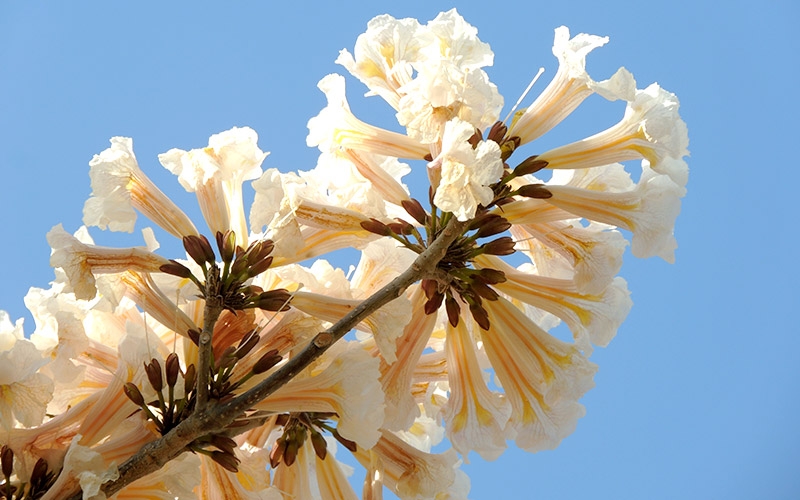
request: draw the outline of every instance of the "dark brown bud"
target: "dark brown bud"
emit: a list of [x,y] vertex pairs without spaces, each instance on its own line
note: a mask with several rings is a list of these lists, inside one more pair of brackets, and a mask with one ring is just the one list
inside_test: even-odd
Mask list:
[[325,460],[327,453],[327,444],[323,436],[318,432],[311,430],[311,442],[314,449],[315,453],[321,460]]
[[213,435],[210,439],[210,443],[221,451],[231,455],[235,455],[234,451],[238,446],[236,442],[232,439],[226,436],[218,435]]
[[498,299],[499,295],[490,287],[483,283],[479,281],[475,281],[470,285],[470,289],[476,294],[482,298],[487,300],[494,301]]
[[487,217],[484,223],[480,226],[475,234],[476,238],[483,238],[504,232],[510,228],[512,224],[502,217],[496,214],[492,214]]
[[145,405],[144,399],[140,391],[136,385],[128,381],[123,387],[123,391],[128,398],[135,404],[141,407]]
[[507,126],[501,121],[496,121],[492,126],[489,131],[487,135],[487,140],[491,140],[499,144],[501,144],[505,135],[507,132]]
[[230,472],[234,473],[238,473],[238,466],[240,462],[238,458],[237,459],[235,455],[226,453],[221,451],[216,450],[211,452],[210,457],[218,464]]
[[481,305],[477,304],[470,304],[470,311],[474,320],[478,324],[481,329],[485,330],[489,330],[490,324],[487,312]]
[[176,261],[171,259],[170,262],[159,267],[159,271],[182,278],[186,279],[192,276],[190,269],[180,263]]
[[296,439],[292,439],[287,441],[283,454],[283,461],[286,466],[291,466],[296,461],[297,455],[299,451],[299,444]]
[[163,377],[160,364],[157,359],[153,358],[150,363],[143,364],[146,372],[147,377],[153,389],[158,392],[162,390],[163,386]]
[[269,455],[270,464],[273,469],[277,467],[280,463],[286,448],[286,441],[283,436],[278,438],[272,448]]
[[458,303],[454,297],[448,296],[445,302],[445,307],[448,318],[449,323],[454,327],[458,326],[459,321],[460,311],[460,307]]
[[186,371],[184,375],[184,390],[186,394],[194,390],[196,379],[196,368],[194,364],[187,365]]
[[38,484],[41,482],[43,482],[48,471],[48,465],[45,459],[39,458],[33,467],[30,479],[31,484]]
[[267,256],[249,267],[247,270],[248,277],[253,277],[257,276],[267,270],[271,265],[273,261],[273,256]]
[[529,184],[519,188],[517,191],[517,194],[524,197],[539,199],[546,199],[552,197],[552,193],[542,184]]
[[520,176],[534,173],[539,171],[547,167],[548,163],[547,161],[537,159],[537,154],[527,158],[520,163],[514,170],[515,176]]
[[421,281],[421,286],[426,298],[430,299],[438,290],[438,283],[434,280],[429,279],[425,279]]
[[167,383],[168,387],[174,387],[177,382],[178,374],[180,370],[180,364],[178,356],[174,353],[170,353],[167,358],[165,362],[165,367]]
[[360,224],[363,229],[369,232],[382,236],[390,236],[392,232],[387,225],[373,218],[367,221],[362,221]]
[[212,248],[205,235],[187,235],[183,239],[184,248],[193,260],[200,265],[202,265],[207,262],[212,264],[216,259]]
[[256,362],[252,369],[253,374],[258,374],[263,373],[269,370],[282,360],[282,356],[279,355],[277,348],[269,351],[262,355],[260,359]]
[[428,315],[436,313],[441,305],[445,296],[437,291],[424,305],[424,312]]
[[497,255],[501,256],[514,254],[515,250],[515,243],[513,239],[509,237],[503,237],[488,242],[482,245],[483,253],[491,255]]
[[500,283],[507,281],[507,279],[504,272],[495,269],[487,268],[482,268],[473,275],[475,279],[479,280],[485,284],[490,285]]
[[230,263],[234,257],[236,236],[233,231],[228,230],[224,234],[218,231],[216,234],[216,242],[221,258],[223,262]]
[[200,331],[194,329],[190,329],[186,332],[191,341],[197,346],[199,346],[199,340],[201,333]]
[[2,465],[2,473],[6,478],[10,478],[13,472],[13,462],[14,454],[12,449],[6,445],[3,445],[0,454],[0,461]]
[[477,147],[478,143],[483,140],[483,137],[481,131],[477,129],[475,129],[475,131],[471,137],[469,138],[467,142],[469,142],[473,147],[473,148]]
[[290,309],[289,303],[292,296],[288,290],[284,289],[276,289],[261,293],[253,302],[254,306],[262,310],[273,311],[286,311]]
[[430,217],[427,212],[422,206],[418,200],[413,198],[409,199],[403,200],[402,199],[401,204],[408,214],[412,216],[419,224],[423,225],[427,224]]
[[252,330],[244,336],[240,342],[238,347],[234,355],[239,359],[243,358],[256,346],[260,339],[260,337],[256,331],[257,330]]

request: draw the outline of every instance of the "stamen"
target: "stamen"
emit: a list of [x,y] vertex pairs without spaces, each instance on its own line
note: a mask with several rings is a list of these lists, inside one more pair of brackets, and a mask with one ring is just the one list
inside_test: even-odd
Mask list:
[[525,90],[516,102],[503,121],[504,124],[505,122],[508,126],[508,121],[527,94],[535,83],[544,72],[544,67],[540,67],[538,72],[533,78]]

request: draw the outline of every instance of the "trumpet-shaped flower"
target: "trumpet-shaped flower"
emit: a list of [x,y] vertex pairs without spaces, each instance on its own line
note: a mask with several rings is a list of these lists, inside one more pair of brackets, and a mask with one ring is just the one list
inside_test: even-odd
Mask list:
[[134,209],[138,210],[165,230],[178,238],[198,234],[192,222],[146,175],[139,167],[133,152],[132,139],[124,137],[113,137],[110,141],[112,146],[97,155],[89,162],[92,187],[92,196],[84,204],[84,224],[114,231],[132,232],[136,218]]

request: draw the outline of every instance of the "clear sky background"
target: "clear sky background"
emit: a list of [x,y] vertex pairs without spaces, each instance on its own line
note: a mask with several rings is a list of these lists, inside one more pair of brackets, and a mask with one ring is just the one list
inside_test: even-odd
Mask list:
[[[0,306],[14,318],[25,317],[28,335],[34,326],[21,300],[30,286],[47,287],[52,277],[45,233],[60,221],[69,232],[80,227],[83,203],[90,193],[87,162],[116,135],[132,136],[141,168],[193,215],[195,202],[159,164],[156,155],[173,147],[188,149],[206,146],[209,135],[245,124],[257,130],[261,149],[272,152],[263,165],[287,171],[313,168],[318,151],[305,147],[306,122],[326,104],[315,83],[328,73],[345,71],[333,63],[341,47],[351,49],[370,18],[383,13],[426,21],[455,5],[495,52],[495,65],[487,70],[510,106],[541,65],[547,69],[534,94],[552,77],[558,64],[551,53],[553,29],[563,24],[578,32],[610,36],[610,43],[588,56],[588,72],[597,79],[608,78],[620,65],[632,70],[641,88],[655,81],[679,96],[690,139],[690,182],[676,230],[679,246],[676,265],[628,257],[622,271],[632,292],[634,308],[609,348],[595,350],[596,387],[582,399],[588,413],[557,450],[532,455],[512,449],[490,464],[475,455],[465,469],[473,480],[470,498],[615,499],[800,499],[800,344],[798,274],[797,191],[800,179],[797,155],[800,9],[796,2],[596,2],[341,2],[242,2],[210,3],[2,2],[0,12]],[[559,145],[598,131],[619,120],[619,106],[596,116],[592,100],[587,111],[572,118],[543,140]],[[376,97],[365,101],[360,83],[348,76],[348,98],[359,116],[390,127],[388,107]],[[99,242],[140,244],[140,234],[124,239],[97,238]]]

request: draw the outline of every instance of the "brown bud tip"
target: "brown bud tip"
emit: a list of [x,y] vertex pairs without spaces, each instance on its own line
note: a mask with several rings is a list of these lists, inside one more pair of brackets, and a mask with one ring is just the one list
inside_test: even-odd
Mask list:
[[185,266],[174,260],[170,260],[170,263],[160,266],[159,270],[164,273],[176,276],[182,278],[186,279],[191,277],[192,275],[191,271]]
[[145,372],[146,370],[147,377],[153,389],[158,392],[162,390],[163,386],[163,377],[161,368],[160,364],[157,359],[153,358],[150,363],[144,364]]
[[473,148],[477,147],[478,143],[483,140],[483,137],[481,131],[477,129],[475,129],[475,131],[472,136],[468,139],[468,141],[473,147]]
[[263,373],[267,371],[273,367],[282,360],[282,356],[279,355],[277,349],[273,349],[265,353],[253,366],[252,371],[254,374],[258,374]]
[[538,160],[536,155],[524,159],[514,170],[515,176],[520,176],[534,173],[539,171],[548,166],[548,162],[543,160]]
[[260,293],[253,301],[254,306],[260,309],[270,311],[286,311],[290,309],[289,303],[292,296],[288,290],[284,289],[276,289]]
[[385,224],[373,218],[367,221],[362,221],[360,224],[363,229],[369,232],[382,236],[390,236],[392,233],[391,229]]
[[294,439],[287,441],[283,454],[283,461],[286,466],[292,466],[296,460],[299,450],[299,446],[298,441]]
[[430,299],[438,290],[438,283],[434,280],[428,279],[424,279],[421,283],[422,290],[425,294],[426,298]]
[[191,341],[197,346],[199,346],[199,340],[201,332],[197,330],[193,329],[188,329],[187,334]]
[[496,121],[492,126],[489,131],[487,135],[487,139],[495,142],[501,144],[504,137],[508,130],[506,125],[501,121]]
[[252,330],[244,336],[240,342],[238,347],[234,355],[239,359],[243,358],[256,346],[260,339],[260,337],[256,331],[257,330]]
[[222,260],[227,263],[230,263],[234,257],[236,244],[236,236],[233,231],[227,230],[224,234],[218,231],[216,234],[216,241]]
[[518,188],[517,194],[524,197],[540,199],[546,199],[552,197],[552,193],[542,184],[529,184]]
[[14,454],[12,449],[6,445],[3,445],[0,454],[0,461],[2,464],[2,470],[3,474],[6,478],[10,478],[13,472],[13,462]]
[[277,467],[280,463],[286,448],[286,440],[281,436],[275,443],[272,448],[269,455],[270,464],[273,469]]
[[35,464],[32,471],[30,479],[31,483],[34,484],[38,483],[44,480],[46,475],[48,471],[48,465],[45,459],[39,458]]
[[477,304],[470,304],[470,311],[474,320],[478,324],[481,329],[485,330],[489,330],[490,326],[488,315],[486,311],[481,305]]
[[424,310],[425,314],[430,315],[436,313],[441,305],[445,296],[437,291],[429,300],[425,302],[424,306]]
[[497,255],[501,256],[514,254],[515,250],[515,243],[511,237],[503,237],[488,242],[481,247],[484,253],[491,255]]
[[495,269],[487,268],[482,268],[472,275],[478,280],[488,285],[500,283],[507,281],[507,279],[504,272]]
[[476,294],[482,298],[487,300],[494,301],[498,299],[499,295],[492,288],[485,284],[477,280],[470,285],[470,289]]
[[253,277],[257,276],[267,270],[271,265],[273,261],[273,256],[267,256],[252,265],[247,269],[247,273],[249,277]]
[[311,430],[311,440],[315,453],[321,460],[325,460],[327,453],[327,444],[323,436],[318,432]]
[[505,232],[507,230],[513,225],[502,217],[496,214],[491,214],[485,218],[475,234],[476,238],[482,238]]
[[449,323],[454,327],[458,326],[459,321],[460,311],[460,307],[458,303],[454,297],[448,296],[445,302],[445,307],[448,318]]
[[187,365],[186,371],[184,375],[184,390],[187,395],[190,392],[194,389],[196,378],[196,368],[194,364]]
[[167,358],[165,362],[165,367],[167,383],[168,387],[174,387],[177,381],[178,374],[180,370],[180,364],[178,356],[174,353],[170,353]]
[[230,472],[234,473],[238,473],[238,466],[240,462],[235,455],[220,451],[216,450],[210,453],[210,457],[218,464]]
[[221,451],[235,456],[234,450],[236,449],[238,445],[234,440],[229,437],[221,435],[212,435],[210,441],[210,443]]
[[126,396],[136,405],[141,407],[145,405],[144,399],[140,391],[136,385],[130,382],[128,382],[123,386],[123,390]]
[[184,247],[191,258],[200,265],[202,265],[207,262],[210,263],[214,263],[216,258],[212,248],[206,237],[202,235],[188,235],[183,238]]
[[419,224],[423,225],[427,224],[427,223],[430,218],[426,210],[422,206],[418,200],[412,198],[410,199],[402,200],[401,204],[408,214],[412,216]]

